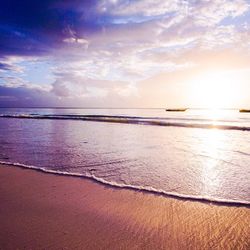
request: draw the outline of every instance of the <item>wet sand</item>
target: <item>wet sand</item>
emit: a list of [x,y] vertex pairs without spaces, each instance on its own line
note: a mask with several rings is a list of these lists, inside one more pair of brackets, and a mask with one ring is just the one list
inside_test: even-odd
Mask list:
[[0,249],[250,249],[250,209],[246,207],[226,206],[172,198],[148,193],[138,192],[131,190],[112,188],[87,179],[42,173],[32,170],[0,165]]

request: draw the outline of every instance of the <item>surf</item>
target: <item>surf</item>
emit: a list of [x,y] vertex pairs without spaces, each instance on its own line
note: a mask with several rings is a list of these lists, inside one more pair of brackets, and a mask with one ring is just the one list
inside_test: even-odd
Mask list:
[[82,121],[103,122],[112,123],[131,124],[144,125],[157,126],[174,127],[193,128],[210,129],[231,130],[246,131],[250,131],[250,126],[233,125],[229,124],[223,124],[224,120],[219,120],[215,122],[213,120],[205,119],[189,119],[177,118],[153,117],[126,116],[101,115],[56,115],[24,114],[12,115],[6,114],[1,114],[0,117],[3,118],[28,119],[37,119],[44,120],[42,119],[51,120],[71,120]]
[[31,165],[22,164],[22,163],[0,161],[0,164],[8,166],[21,167],[19,168],[30,169],[49,174],[68,176],[73,177],[84,178],[89,179],[95,182],[114,188],[119,188],[131,190],[141,192],[149,193],[157,195],[161,195],[177,199],[195,201],[207,203],[211,203],[219,205],[234,206],[241,206],[250,207],[250,202],[242,200],[232,199],[224,199],[198,195],[189,195],[183,194],[176,192],[168,192],[164,190],[155,188],[148,186],[139,186],[127,184],[123,184],[112,181],[108,181],[103,178],[95,176],[94,174],[90,173],[85,174],[70,172],[56,170],[48,169],[43,167],[39,167]]

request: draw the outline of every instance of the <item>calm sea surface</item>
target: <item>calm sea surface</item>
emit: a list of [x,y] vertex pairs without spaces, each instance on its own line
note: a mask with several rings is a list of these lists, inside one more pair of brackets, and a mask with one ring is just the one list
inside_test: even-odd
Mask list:
[[8,109],[0,108],[0,162],[20,164],[30,167],[41,168],[46,171],[53,171],[63,174],[74,174],[89,177],[111,185],[130,187],[137,189],[143,189],[183,197],[250,204],[250,113],[240,113],[236,110],[189,110],[185,112],[167,112],[163,109]]

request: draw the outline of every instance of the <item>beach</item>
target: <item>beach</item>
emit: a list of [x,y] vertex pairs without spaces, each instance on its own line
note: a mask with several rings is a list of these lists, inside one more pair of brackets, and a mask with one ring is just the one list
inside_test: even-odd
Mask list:
[[215,250],[250,250],[250,0],[157,1],[147,0],[70,0],[33,1],[29,0],[1,0],[0,5],[0,216],[0,250]]
[[10,166],[0,165],[0,198],[1,202],[0,211],[1,230],[0,237],[0,249],[250,249],[250,228],[249,224],[250,218],[250,209],[245,206],[234,206],[172,198],[147,192],[143,192],[111,187],[83,178],[49,174],[33,170]]

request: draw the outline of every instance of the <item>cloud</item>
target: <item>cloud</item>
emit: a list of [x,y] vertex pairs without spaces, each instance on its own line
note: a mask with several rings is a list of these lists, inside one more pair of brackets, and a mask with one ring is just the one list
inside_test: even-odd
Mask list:
[[[90,16],[90,20],[83,17],[95,2],[89,3],[86,1],[71,1],[71,4],[64,4],[63,1],[51,0],[47,0],[36,2],[29,0],[18,1],[12,0],[8,1],[1,1],[0,6],[0,30],[1,34],[0,43],[0,54],[11,55],[17,54],[20,55],[43,55],[51,53],[65,43],[62,41],[72,38],[78,39],[80,42],[84,40],[82,29],[89,31],[98,26]],[[77,7],[81,5],[81,10]]]
[[204,26],[212,26],[219,23],[220,22],[227,17],[236,17],[241,15],[248,11],[250,6],[247,2],[248,1],[240,0],[216,0],[214,1],[198,1],[196,5],[190,6],[190,13],[194,18],[196,24]]
[[22,87],[12,87],[0,86],[0,106],[3,107],[28,107],[45,106],[43,107],[49,106],[53,106],[57,105],[56,99],[46,91],[35,89],[31,89],[24,86]]
[[[143,93],[152,90],[156,85],[151,80],[165,74],[175,79],[175,72],[193,72],[206,66],[213,67],[219,59],[221,65],[227,65],[236,58],[239,65],[249,62],[250,40],[250,28],[249,24],[250,8],[248,1],[240,0],[230,0],[196,1],[176,0],[172,1],[148,0],[129,1],[125,0],[108,0],[92,1],[76,0],[70,1],[48,0],[36,2],[29,0],[18,1],[11,0],[0,2],[0,70],[1,74],[0,85],[13,89],[22,88],[26,89],[26,93],[30,93],[36,89],[40,94],[50,98],[54,98],[56,103],[64,102],[70,104],[74,99],[83,104],[92,103],[103,103],[108,100],[112,103],[119,103],[119,99],[136,104],[135,99],[141,100]],[[151,86],[140,84],[147,81],[151,82]]]
[[89,78],[85,76],[79,76],[77,72],[65,72],[57,73],[57,77],[56,81],[52,85],[52,89],[49,91],[59,97],[75,98],[86,99],[90,97],[106,98],[109,95],[125,96],[134,95],[136,92],[136,87],[132,84],[128,82],[124,81],[120,81],[104,80]]
[[128,18],[132,16],[133,17],[138,17],[139,22],[139,18],[146,17],[151,17],[160,16],[165,14],[174,12],[182,10],[182,6],[186,6],[185,1],[175,1],[177,0],[171,1],[152,0],[148,0],[130,1],[108,0],[103,0],[98,4],[97,9],[102,13],[107,13],[114,16],[124,16]]
[[53,83],[52,87],[53,85],[53,87],[51,91],[53,93],[57,96],[62,97],[69,97],[70,95],[70,91],[66,84],[64,83],[63,83],[56,81],[57,82]]
[[11,70],[11,65],[10,65],[6,63],[1,63],[0,61],[0,71],[3,70]]

